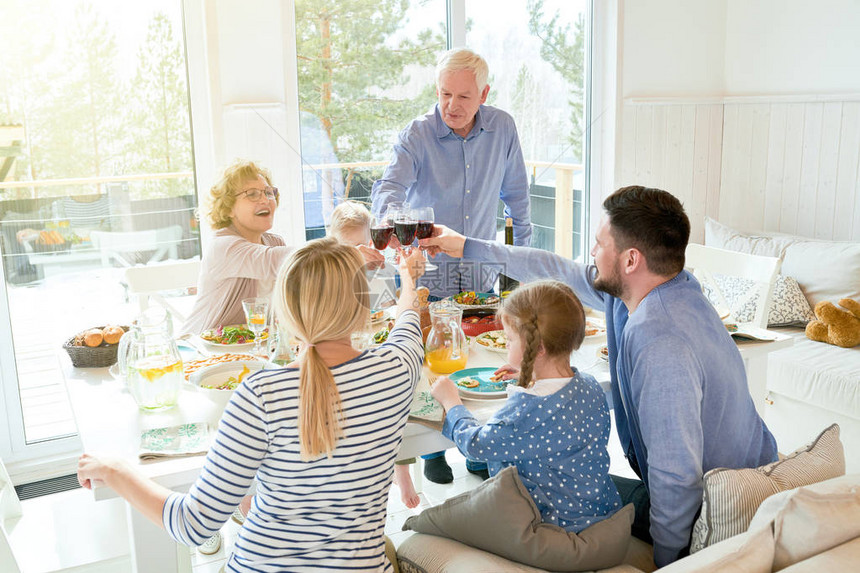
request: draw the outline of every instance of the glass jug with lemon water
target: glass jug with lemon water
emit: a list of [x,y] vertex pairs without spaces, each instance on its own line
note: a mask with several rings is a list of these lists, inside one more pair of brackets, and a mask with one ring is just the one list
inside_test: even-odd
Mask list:
[[125,378],[128,389],[141,409],[149,411],[165,410],[176,405],[183,381],[183,365],[177,345],[172,335],[172,318],[164,307],[150,307],[135,320],[131,328],[120,340],[118,351],[119,369]]
[[467,339],[461,327],[462,319],[462,310],[449,300],[444,300],[429,304],[431,327],[425,345],[425,355],[429,368],[434,372],[440,374],[449,374],[465,368],[468,358],[469,351]]

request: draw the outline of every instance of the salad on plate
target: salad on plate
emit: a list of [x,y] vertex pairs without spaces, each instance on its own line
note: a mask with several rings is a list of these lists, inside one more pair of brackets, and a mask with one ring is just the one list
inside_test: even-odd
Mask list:
[[[244,325],[231,325],[227,326],[221,326],[215,329],[211,329],[203,332],[200,336],[202,339],[212,344],[225,345],[232,345],[253,343],[255,339],[255,334]],[[268,336],[268,330],[266,329],[261,334],[261,340],[266,340]]]

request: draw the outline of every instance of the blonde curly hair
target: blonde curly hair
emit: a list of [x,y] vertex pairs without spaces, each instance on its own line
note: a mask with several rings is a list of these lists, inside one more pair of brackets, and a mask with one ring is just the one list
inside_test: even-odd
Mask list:
[[257,176],[262,176],[266,181],[267,186],[271,186],[271,177],[270,172],[251,161],[240,160],[226,168],[220,179],[210,190],[208,201],[208,219],[212,228],[216,230],[228,227],[232,224],[232,211],[242,187],[247,182],[256,180]]

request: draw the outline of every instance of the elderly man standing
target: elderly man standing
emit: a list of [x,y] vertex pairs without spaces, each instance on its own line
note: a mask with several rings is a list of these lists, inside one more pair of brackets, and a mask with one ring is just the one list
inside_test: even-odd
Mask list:
[[[505,215],[513,219],[514,245],[528,246],[532,234],[527,175],[514,119],[507,113],[494,107],[484,105],[489,91],[487,62],[470,49],[458,48],[442,54],[436,66],[436,88],[438,103],[426,114],[412,121],[399,135],[390,164],[372,189],[372,211],[377,217],[392,205],[408,202],[411,207],[433,207],[436,221],[469,237],[493,240],[496,235],[496,219],[499,197],[505,204]],[[430,296],[436,299],[465,290],[483,292],[491,290],[496,278],[496,273],[482,271],[480,265],[461,262],[442,255],[436,270],[428,270],[420,283],[430,289]],[[442,451],[425,456],[424,476],[435,483],[450,483],[454,478]],[[486,466],[467,459],[467,469],[486,478]]]
[[[528,246],[532,233],[526,169],[514,120],[507,112],[485,104],[489,91],[487,62],[470,49],[458,48],[442,54],[436,68],[437,104],[425,115],[415,119],[401,132],[394,148],[391,162],[372,189],[373,214],[378,215],[391,205],[406,202],[412,207],[433,207],[436,221],[471,238],[495,239],[498,197],[506,204],[505,214],[513,219],[515,245]],[[441,257],[438,271],[428,271],[421,282],[430,289],[431,296],[441,298],[464,290],[489,291],[495,280],[495,275],[483,273],[471,263],[464,264],[446,257]]]

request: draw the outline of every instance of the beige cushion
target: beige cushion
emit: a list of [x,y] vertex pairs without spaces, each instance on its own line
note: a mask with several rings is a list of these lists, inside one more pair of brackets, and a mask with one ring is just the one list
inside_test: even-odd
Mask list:
[[420,515],[411,517],[404,524],[403,529],[450,538],[523,564],[556,571],[597,569],[609,567],[619,564],[627,551],[634,514],[633,505],[627,505],[610,517],[590,526],[577,534],[569,532],[555,525],[542,523],[540,514],[531,497],[519,478],[515,466],[509,466],[471,491],[456,496],[439,505],[424,510]]
[[851,474],[776,494],[762,502],[749,527],[754,528],[773,522],[775,546],[774,570],[778,570],[839,545],[860,536],[860,474]]
[[700,515],[694,525],[691,546],[692,553],[746,531],[760,504],[768,497],[781,491],[826,480],[845,474],[845,463],[843,447],[839,437],[839,425],[833,424],[827,428],[809,445],[802,447],[783,459],[757,468],[739,469],[716,468],[706,473],[704,477],[703,503]]
[[705,245],[754,254],[782,257],[783,261],[780,273],[797,279],[811,307],[823,300],[837,301],[841,298],[860,299],[860,242],[824,241],[777,233],[749,232],[733,228],[706,217],[705,222]]
[[852,540],[783,569],[783,573],[807,573],[840,572],[856,570],[860,561],[860,537]]
[[[397,553],[401,573],[537,573],[546,571],[504,559],[497,555],[477,549],[447,538],[415,533],[400,543]],[[622,564],[606,569],[596,570],[600,573],[651,573],[657,569],[653,562],[653,553],[651,545],[632,537]]]
[[774,542],[772,529],[769,525],[753,531],[748,534],[733,537],[673,563],[660,569],[660,573],[684,573],[688,572],[707,573],[770,573],[774,554]]

